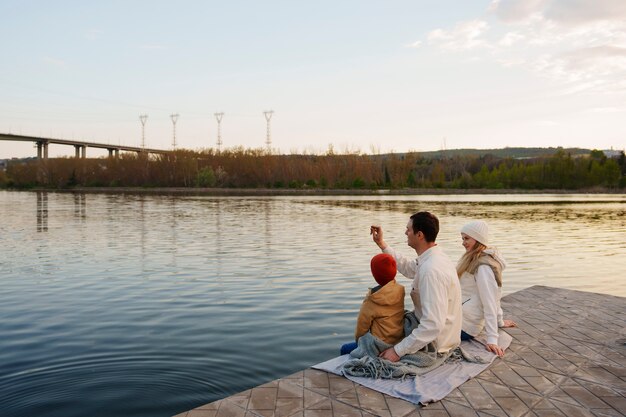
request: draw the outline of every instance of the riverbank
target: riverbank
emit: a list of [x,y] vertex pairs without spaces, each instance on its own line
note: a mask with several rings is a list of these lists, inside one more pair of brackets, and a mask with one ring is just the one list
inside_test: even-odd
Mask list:
[[366,196],[395,195],[399,196],[422,195],[495,195],[518,194],[605,194],[626,195],[626,189],[609,189],[597,187],[577,190],[549,189],[534,190],[518,189],[483,189],[416,188],[394,189],[338,189],[316,188],[211,188],[193,187],[89,187],[57,188],[35,187],[26,189],[3,189],[7,191],[39,191],[67,193],[96,193],[129,194],[179,195],[198,196]]

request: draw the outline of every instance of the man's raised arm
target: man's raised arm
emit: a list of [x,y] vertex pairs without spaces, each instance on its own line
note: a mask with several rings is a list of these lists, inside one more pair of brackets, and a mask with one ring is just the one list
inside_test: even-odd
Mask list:
[[417,269],[417,261],[413,258],[408,258],[399,254],[384,241],[382,227],[377,225],[372,225],[370,229],[370,233],[372,236],[373,240],[383,252],[391,255],[395,258],[398,272],[410,279],[414,279]]

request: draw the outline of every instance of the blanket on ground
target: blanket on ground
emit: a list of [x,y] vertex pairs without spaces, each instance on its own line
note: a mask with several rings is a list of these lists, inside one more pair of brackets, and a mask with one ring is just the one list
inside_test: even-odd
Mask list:
[[[348,355],[342,355],[328,361],[317,364],[312,367],[339,375],[344,375],[347,379],[393,397],[400,398],[416,404],[424,404],[442,399],[460,385],[479,374],[490,366],[497,356],[486,350],[484,343],[487,343],[481,336],[473,340],[461,342],[461,347],[464,354],[475,359],[479,356],[483,362],[468,362],[467,360],[447,361],[440,366],[424,374],[413,377],[409,376],[403,379],[380,379],[364,377],[356,377],[343,373],[343,365],[352,358]],[[504,349],[508,348],[512,340],[511,336],[499,329],[499,345]]]
[[393,362],[377,357],[380,353],[393,346],[380,340],[368,332],[358,340],[358,347],[349,355],[354,358],[343,364],[342,372],[346,375],[379,379],[403,379],[409,376],[422,375],[435,369],[445,363],[451,363],[465,360],[469,362],[482,363],[487,361],[480,356],[472,355],[466,352],[460,346],[447,353],[437,353],[432,344],[415,353],[405,355],[397,362]]
[[[381,352],[393,346],[381,340],[368,332],[357,340],[358,347],[349,354],[354,358],[345,363],[342,370],[344,374],[356,377],[363,377],[389,379],[403,379],[408,376],[421,375],[433,370],[447,361],[454,361],[465,360],[479,363],[483,362],[482,357],[469,355],[459,347],[447,353],[438,353],[434,343],[430,343],[415,353],[402,356],[399,362],[393,362],[377,357]],[[419,321],[413,312],[406,311],[404,317],[404,334],[408,335],[419,326]]]
[[404,355],[398,362],[393,362],[377,357],[381,352],[393,346],[382,341],[368,332],[358,339],[358,348],[349,354],[353,359],[347,361],[343,366],[342,370],[344,374],[356,377],[362,377],[390,379],[403,379],[408,376],[421,375],[441,365],[447,358],[450,354],[439,354],[430,346],[425,347],[424,349],[413,354]]

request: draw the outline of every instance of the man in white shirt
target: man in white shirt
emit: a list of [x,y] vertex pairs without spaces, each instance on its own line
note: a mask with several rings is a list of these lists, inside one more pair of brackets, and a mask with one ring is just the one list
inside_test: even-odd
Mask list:
[[372,226],[370,231],[374,241],[383,252],[391,254],[396,260],[398,272],[413,280],[411,296],[415,308],[414,313],[420,325],[396,345],[382,352],[379,356],[396,363],[404,355],[417,352],[432,342],[439,353],[446,353],[460,344],[460,338],[462,319],[461,290],[455,266],[446,254],[435,243],[439,230],[439,222],[436,216],[428,212],[420,212],[411,216],[406,227],[407,244],[416,251],[418,259],[408,258],[396,253],[383,239],[383,231],[381,226]]

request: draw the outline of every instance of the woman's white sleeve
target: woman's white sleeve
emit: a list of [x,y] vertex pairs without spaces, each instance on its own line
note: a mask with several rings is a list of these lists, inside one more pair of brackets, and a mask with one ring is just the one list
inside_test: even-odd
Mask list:
[[488,344],[498,344],[498,287],[492,269],[486,265],[480,265],[476,273],[475,277],[478,290],[478,294],[481,300],[483,307],[483,311],[485,322],[485,331]]

